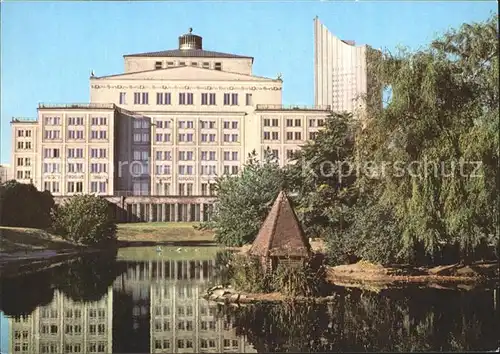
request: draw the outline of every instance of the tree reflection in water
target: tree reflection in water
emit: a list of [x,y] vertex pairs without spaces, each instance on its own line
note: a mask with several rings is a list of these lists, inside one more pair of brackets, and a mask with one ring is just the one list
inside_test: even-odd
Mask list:
[[39,306],[43,306],[51,303],[54,295],[54,289],[59,289],[73,301],[98,301],[106,294],[116,277],[126,270],[125,265],[115,261],[116,252],[112,253],[101,253],[85,256],[61,266],[32,274],[11,278],[0,279],[0,285],[1,295],[0,308],[6,315],[15,317],[32,313]]
[[51,284],[51,271],[46,271],[39,273],[12,278],[0,279],[0,308],[5,315],[14,317],[18,316],[27,315],[34,311],[37,307],[49,304],[53,301],[54,291]]
[[228,316],[239,335],[245,335],[259,352],[296,352],[300,351],[317,352],[401,351],[448,351],[491,350],[497,347],[499,320],[493,309],[493,292],[457,292],[429,289],[384,291],[380,294],[357,291],[346,291],[338,296],[333,302],[323,305],[287,303],[280,305],[261,304],[242,307],[221,307],[221,315]]
[[102,253],[89,255],[81,258],[71,263],[66,264],[58,268],[54,278],[54,285],[73,301],[80,301],[89,302],[98,301],[106,294],[108,289],[119,275],[126,271],[125,264],[116,262],[116,250],[111,253],[102,254]]

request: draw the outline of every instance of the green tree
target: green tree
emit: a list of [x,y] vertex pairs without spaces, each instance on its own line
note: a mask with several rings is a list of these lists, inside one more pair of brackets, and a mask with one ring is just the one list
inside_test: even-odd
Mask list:
[[54,215],[54,221],[53,226],[56,232],[67,239],[79,244],[88,245],[93,245],[104,244],[116,240],[116,224],[108,202],[103,198],[91,195],[78,195],[72,197],[64,204],[58,207]]
[[47,191],[39,192],[34,185],[21,183],[11,180],[0,185],[0,221],[1,225],[22,227],[45,228],[49,227],[51,223],[51,212],[55,204],[51,193]]
[[201,226],[215,231],[215,240],[220,244],[227,246],[240,246],[244,244],[253,242],[263,221],[279,192],[285,185],[285,180],[283,172],[276,160],[267,150],[262,161],[258,160],[254,150],[249,156],[239,175],[233,176],[226,175],[217,177],[215,182],[216,200],[210,221]]
[[[400,250],[396,256],[400,261],[435,262],[445,248],[456,245],[460,250],[462,259],[466,261],[485,256],[485,250],[488,245],[498,244],[498,233],[495,229],[498,222],[498,191],[497,178],[499,140],[498,99],[498,19],[494,16],[482,23],[464,24],[460,29],[450,31],[417,52],[402,50],[396,55],[386,53],[377,61],[371,63],[379,81],[391,90],[390,100],[385,108],[372,114],[357,140],[357,149],[363,162],[370,161],[379,167],[384,166],[385,170],[373,181],[364,173],[357,182],[358,187],[372,183],[371,195],[374,204],[358,205],[359,214],[370,214],[369,210],[388,213],[388,218],[394,221],[393,230],[400,233],[399,239],[390,238],[383,242],[397,242]],[[380,229],[380,224],[353,223],[354,233]]]
[[314,140],[307,143],[296,153],[286,172],[289,188],[296,192],[294,199],[296,210],[306,233],[310,237],[323,237],[334,241],[339,254],[347,254],[347,250],[339,250],[340,245],[343,249],[348,245],[334,237],[341,236],[343,231],[347,226],[345,216],[346,211],[356,200],[357,190],[353,187],[356,180],[355,161],[355,134],[359,126],[350,113],[341,114],[335,113],[326,119],[324,127],[318,134]]

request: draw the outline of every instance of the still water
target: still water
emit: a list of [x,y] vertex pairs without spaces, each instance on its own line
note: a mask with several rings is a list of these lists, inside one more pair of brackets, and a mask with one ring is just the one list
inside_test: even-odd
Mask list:
[[154,247],[121,249],[114,255],[86,257],[36,275],[1,280],[1,309],[9,318],[9,353],[140,353],[259,352],[434,351],[475,351],[497,349],[500,330],[498,310],[494,304],[493,291],[454,291],[431,289],[414,289],[383,291],[378,293],[339,289],[337,299],[329,305],[314,306],[298,305],[227,307],[208,302],[201,298],[207,288],[217,282],[218,259],[223,259],[214,247],[165,247],[158,253]]

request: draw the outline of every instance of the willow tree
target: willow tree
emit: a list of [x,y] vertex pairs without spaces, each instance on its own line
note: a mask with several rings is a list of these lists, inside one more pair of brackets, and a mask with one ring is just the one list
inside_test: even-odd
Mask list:
[[496,15],[481,23],[465,24],[457,30],[452,30],[417,52],[401,51],[395,55],[385,53],[370,64],[380,82],[391,90],[390,100],[385,108],[372,112],[357,140],[359,155],[363,161],[369,161],[379,168],[376,180],[365,174],[359,177],[358,184],[375,184],[377,207],[390,211],[401,233],[399,240],[400,252],[396,257],[412,261],[419,250],[423,256],[433,257],[439,255],[445,247],[452,245],[459,249],[462,259],[469,260],[479,255],[489,245],[498,244],[498,233],[495,229],[498,222],[498,188],[496,174],[499,162],[498,81],[498,21]]

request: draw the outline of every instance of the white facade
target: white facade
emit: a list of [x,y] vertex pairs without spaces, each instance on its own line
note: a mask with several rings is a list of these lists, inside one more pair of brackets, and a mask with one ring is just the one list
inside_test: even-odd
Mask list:
[[352,41],[345,41],[333,35],[316,17],[314,23],[315,95],[315,105],[330,105],[333,111],[340,112],[342,111],[355,112],[363,108],[363,100],[367,93],[367,62],[366,58],[368,47],[367,45],[357,45]]

